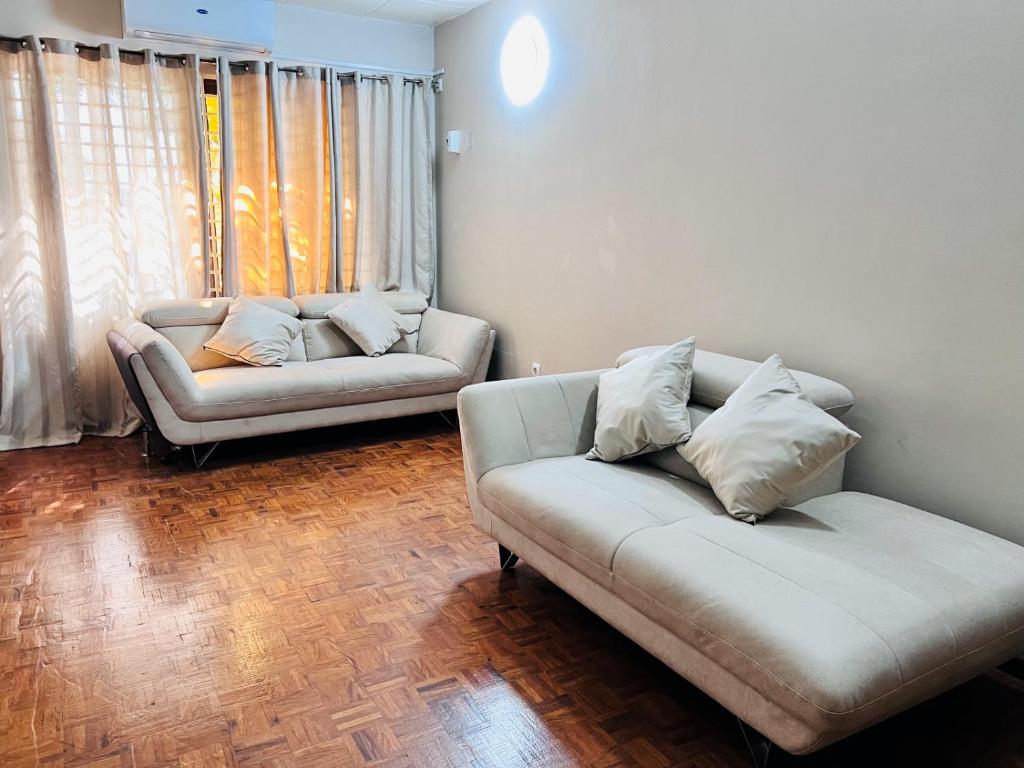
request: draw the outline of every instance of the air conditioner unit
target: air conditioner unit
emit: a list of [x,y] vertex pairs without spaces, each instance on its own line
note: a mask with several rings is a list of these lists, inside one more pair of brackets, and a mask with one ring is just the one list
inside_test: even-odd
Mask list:
[[274,3],[269,0],[122,0],[122,15],[125,38],[135,38],[170,41],[225,50],[250,52],[263,55],[270,54],[273,47],[275,19]]

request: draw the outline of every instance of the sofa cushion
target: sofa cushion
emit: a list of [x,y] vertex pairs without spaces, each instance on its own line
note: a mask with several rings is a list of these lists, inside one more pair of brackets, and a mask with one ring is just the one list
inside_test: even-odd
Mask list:
[[[204,345],[219,331],[220,325],[180,325],[160,327],[156,330],[170,341],[179,351],[193,371],[198,371],[221,367],[242,365],[243,364],[217,352],[205,350]],[[287,357],[287,361],[306,361],[306,356],[304,339],[301,334],[293,340]]]
[[246,417],[332,407],[350,404],[455,392],[467,383],[466,377],[457,367],[445,361],[419,355],[395,353],[378,358],[359,356],[308,362],[287,362],[279,368],[255,368],[244,366],[212,369],[193,374],[199,391],[194,400],[177,398],[174,392],[165,393],[180,418],[189,421],[205,421]]
[[935,671],[956,679],[956,664],[971,665],[972,656],[1024,633],[1024,560],[1020,546],[900,503],[864,494],[845,492],[811,500],[790,510],[781,510],[756,527],[742,525],[725,516],[701,516],[635,532],[620,544],[613,563],[615,593],[741,679],[780,702],[788,710],[809,719],[850,714],[923,681]]
[[495,515],[593,578],[607,584],[615,551],[633,533],[697,516],[720,514],[724,511],[710,491],[687,481],[672,477],[651,467],[635,464],[608,464],[586,461],[582,455],[537,460],[498,468],[486,473],[479,482],[478,493]]
[[[309,360],[316,360],[364,354],[358,345],[333,322],[327,319],[311,319],[303,318],[303,337],[305,352]],[[400,352],[417,353],[418,330],[422,319],[422,314],[401,314],[404,335],[387,351],[391,353]]]
[[359,346],[332,321],[328,319],[311,319],[303,318],[303,337],[307,358],[312,361],[363,354]]

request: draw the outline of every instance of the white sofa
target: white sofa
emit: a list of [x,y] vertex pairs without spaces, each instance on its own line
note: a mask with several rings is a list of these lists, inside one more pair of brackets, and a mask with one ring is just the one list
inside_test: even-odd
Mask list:
[[[476,522],[499,543],[500,567],[512,567],[520,555],[542,574],[725,706],[745,723],[791,753],[808,754],[999,665],[1024,651],[1024,548],[925,511],[863,493],[842,492],[842,463],[789,498],[788,504],[754,527],[729,517],[703,481],[673,450],[618,465],[583,459],[593,442],[599,371],[478,384],[461,390],[459,408],[469,500]],[[696,352],[690,412],[695,427],[736,389],[757,363],[700,351]],[[853,404],[852,394],[840,384],[805,373],[793,372],[817,405],[841,417]]]
[[458,391],[468,384],[485,380],[495,334],[485,321],[428,307],[423,296],[405,293],[385,293],[381,295],[417,329],[380,357],[368,358],[325,314],[346,297],[335,294],[256,298],[258,302],[302,320],[303,332],[294,342],[287,362],[281,367],[248,367],[202,347],[214,335],[227,314],[230,298],[160,301],[138,307],[135,317],[119,321],[106,338],[129,392],[147,423],[173,445],[191,446],[243,437],[453,409]]

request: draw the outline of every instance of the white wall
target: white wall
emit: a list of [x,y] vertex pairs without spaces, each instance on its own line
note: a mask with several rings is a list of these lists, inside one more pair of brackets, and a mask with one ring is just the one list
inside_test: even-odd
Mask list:
[[[314,61],[319,60],[339,61],[402,70],[433,70],[433,30],[429,27],[351,16],[297,6],[277,5],[276,10],[276,34],[274,58]],[[14,37],[29,34],[65,38],[87,43],[106,42],[120,39],[122,32],[120,0],[0,0],[0,34]],[[154,47],[163,51],[175,52],[183,48],[169,43],[134,40],[129,43],[133,48]]]
[[[695,335],[703,348],[759,359],[778,351],[789,365],[830,376],[850,386],[860,400],[849,421],[865,437],[848,461],[847,485],[916,504],[1024,543],[1024,441],[1024,4],[1016,0],[774,0],[765,3],[742,0],[495,0],[436,29],[436,64],[447,69],[437,128],[472,131],[474,147],[460,156],[440,154],[440,305],[490,319],[498,331],[498,375],[527,375],[534,359],[548,372],[608,366],[623,349]],[[545,92],[527,108],[511,108],[502,93],[496,64],[505,31],[521,13],[534,12],[549,31],[553,67]]]
[[274,57],[300,59],[310,58],[335,60],[395,69],[433,71],[434,37],[432,27],[346,15],[286,4],[276,6],[276,43]]

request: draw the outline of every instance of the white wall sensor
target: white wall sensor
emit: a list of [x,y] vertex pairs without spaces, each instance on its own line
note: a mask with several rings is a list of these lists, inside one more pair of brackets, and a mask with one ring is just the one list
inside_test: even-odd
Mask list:
[[452,130],[447,132],[446,143],[448,152],[460,154],[462,150],[462,131],[456,130]]

